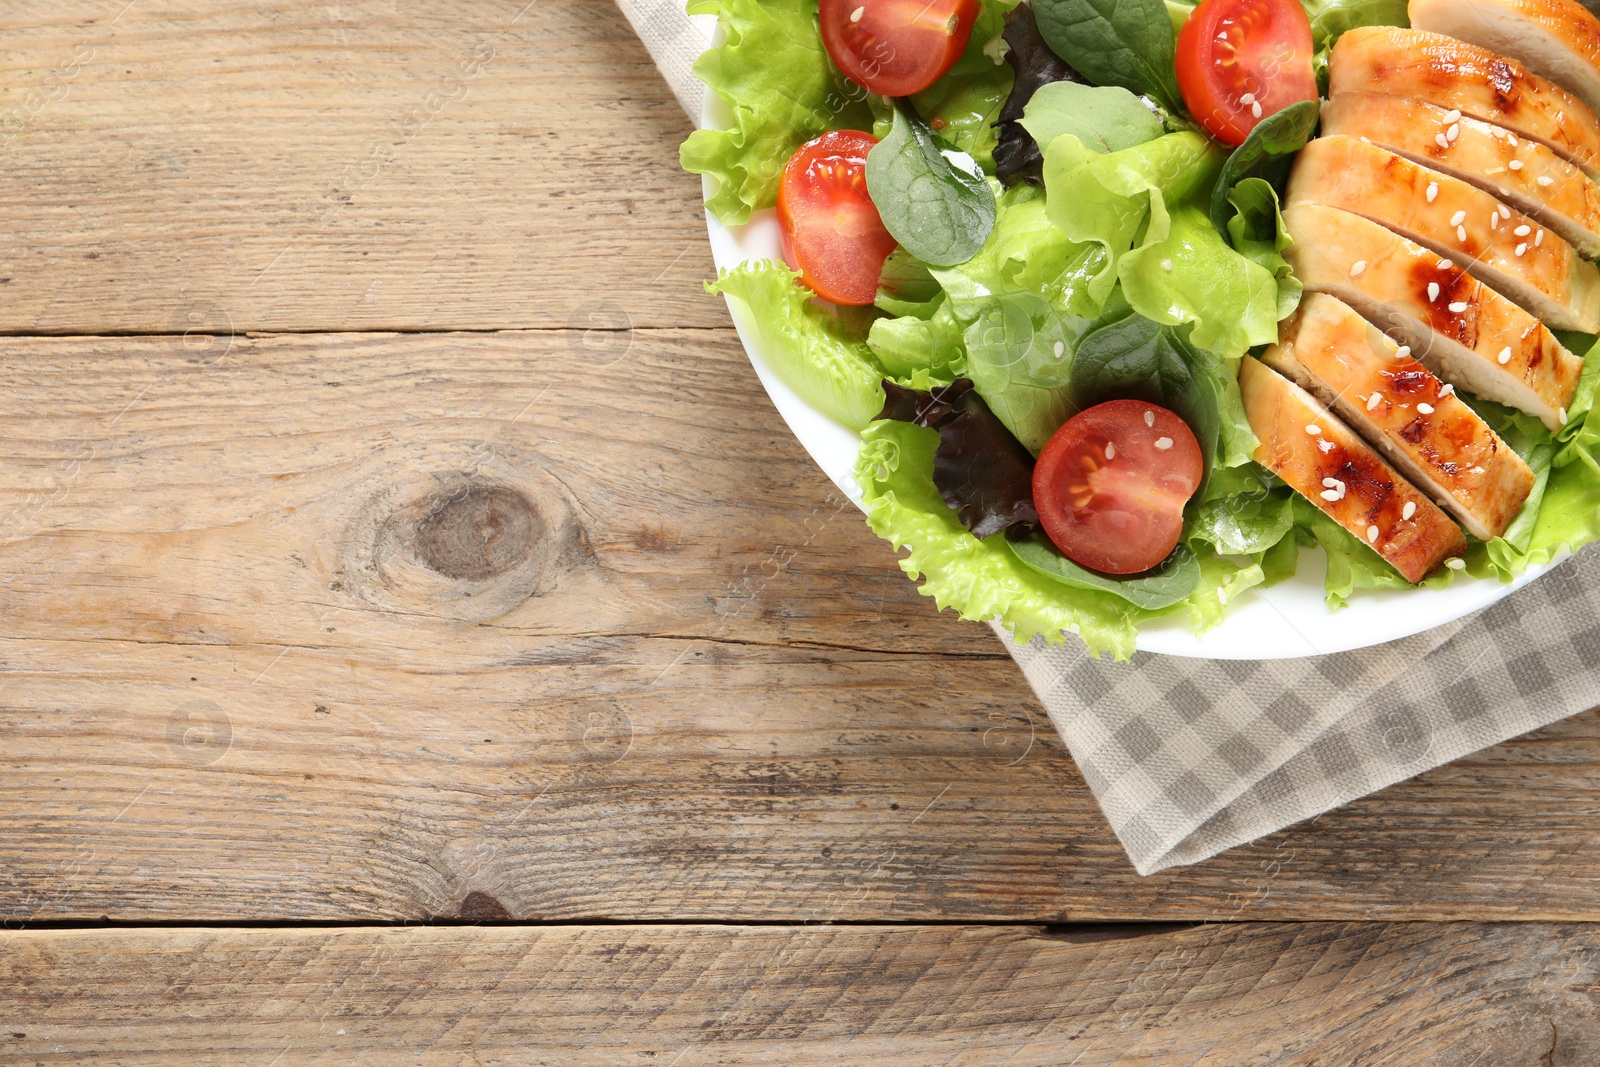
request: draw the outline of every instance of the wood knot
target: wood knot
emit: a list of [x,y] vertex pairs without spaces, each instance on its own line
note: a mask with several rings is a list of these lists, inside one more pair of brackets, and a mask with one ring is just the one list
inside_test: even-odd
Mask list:
[[422,564],[452,580],[487,581],[509,572],[529,559],[534,552],[536,531],[541,525],[535,506],[520,493],[501,485],[473,486],[434,499],[415,527],[415,547]]
[[468,893],[461,904],[458,916],[461,920],[478,921],[507,921],[513,918],[512,914],[495,896],[475,890]]

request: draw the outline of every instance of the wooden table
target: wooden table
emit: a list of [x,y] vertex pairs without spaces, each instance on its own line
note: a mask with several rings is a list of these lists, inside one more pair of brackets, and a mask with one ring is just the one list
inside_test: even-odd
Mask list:
[[711,271],[696,181],[675,166],[687,123],[619,15],[606,1],[13,0],[0,9],[0,527],[0,1063],[838,1064],[1600,1064],[1600,719],[1591,713],[1444,768],[1195,868],[1138,878],[1016,670],[986,629],[937,614],[785,431],[747,366],[722,304],[700,288]]

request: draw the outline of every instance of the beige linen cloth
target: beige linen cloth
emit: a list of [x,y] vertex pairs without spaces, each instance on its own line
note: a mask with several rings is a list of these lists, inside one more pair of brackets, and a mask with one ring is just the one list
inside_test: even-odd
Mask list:
[[[1075,638],[1063,648],[1017,644],[996,629],[1042,702],[1134,865],[1143,874],[1199,861],[1480,749],[1600,704],[1600,552],[1586,550],[1484,612],[1409,638],[1358,651],[1291,660],[1213,661],[1137,653],[1128,664],[1093,659]],[[694,59],[710,44],[715,18],[686,15],[681,0],[617,0],[693,122],[700,121],[705,88],[690,73]]]

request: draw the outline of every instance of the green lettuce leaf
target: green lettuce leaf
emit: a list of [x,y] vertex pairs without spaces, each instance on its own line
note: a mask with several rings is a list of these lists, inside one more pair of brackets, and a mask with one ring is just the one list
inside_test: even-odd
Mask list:
[[1132,92],[1116,86],[1097,87],[1075,82],[1061,81],[1040,86],[1026,106],[1020,123],[1040,145],[1049,145],[1057,136],[1068,134],[1077,137],[1084,146],[1104,155],[1154,140],[1163,134],[1162,122]]
[[932,486],[932,468],[939,434],[910,424],[884,421],[872,424],[865,432],[855,471],[871,529],[896,546],[911,549],[899,565],[910,578],[926,577],[920,592],[934,598],[940,609],[955,609],[963,618],[980,621],[999,620],[1023,643],[1040,633],[1053,644],[1063,643],[1062,632],[1076,629],[1094,655],[1109,653],[1124,661],[1133,653],[1137,609],[1116,597],[1087,589],[1064,590],[1060,584],[1023,566],[1006,547],[1003,533],[980,541],[963,528]]
[[685,170],[711,176],[717,185],[706,207],[726,225],[744,224],[753,210],[773,206],[783,167],[798,146],[830,129],[871,129],[873,118],[865,103],[866,92],[838,73],[822,45],[818,28],[816,0],[689,0],[690,14],[717,14],[725,43],[704,52],[694,65],[694,73],[727,104],[734,118],[730,130],[695,130],[680,148],[680,161]]
[[898,380],[906,379],[923,369],[947,382],[960,374],[964,365],[963,327],[956,319],[949,303],[942,295],[927,318],[917,314],[876,320],[871,326],[866,342],[888,375]]
[[1235,213],[1226,225],[1234,250],[1272,273],[1277,286],[1277,314],[1280,322],[1297,310],[1303,291],[1303,285],[1293,274],[1291,266],[1282,253],[1293,243],[1284,226],[1278,193],[1265,179],[1247,178],[1235,185],[1227,198]]
[[717,281],[706,286],[708,292],[733,296],[748,307],[759,335],[760,347],[780,376],[808,402],[853,429],[863,429],[882,411],[884,370],[865,341],[854,336],[835,317],[814,304],[812,292],[798,283],[798,274],[772,261],[753,261],[720,273]]
[[1227,359],[1237,359],[1251,346],[1276,341],[1280,306],[1279,281],[1272,270],[1236,252],[1212,227],[1207,212],[1210,192],[1225,159],[1220,149],[1199,134],[1181,132],[1108,154],[1097,153],[1072,134],[1057,135],[1046,148],[1044,173],[1049,218],[1074,242],[1097,244],[1104,251],[1105,265],[1083,290],[1092,313],[1097,315],[1119,281],[1128,304],[1145,317],[1171,327],[1193,323],[1192,343]]

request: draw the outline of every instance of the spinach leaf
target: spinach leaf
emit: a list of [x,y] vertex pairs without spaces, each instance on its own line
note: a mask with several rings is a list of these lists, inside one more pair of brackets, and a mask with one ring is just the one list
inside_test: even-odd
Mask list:
[[1246,178],[1257,177],[1265,179],[1275,187],[1281,188],[1294,154],[1304,147],[1314,134],[1320,115],[1320,101],[1301,101],[1273,114],[1257,124],[1245,141],[1229,157],[1213,190],[1210,207],[1211,221],[1224,238],[1228,238],[1228,222],[1234,215],[1228,197],[1235,185]]
[[882,382],[886,403],[878,418],[913,423],[938,432],[941,440],[934,457],[933,483],[941,498],[962,524],[980,541],[1004,530],[1011,536],[1023,536],[1035,530],[1038,520],[1032,497],[1033,457],[997,418],[975,390],[971,379],[957,378],[951,385],[936,387],[926,392],[903,387],[887,379]]
[[998,214],[994,195],[980,169],[939,137],[904,101],[897,101],[891,133],[869,153],[866,168],[867,188],[887,230],[908,253],[932,267],[951,267],[966,261],[984,247]]
[[1096,85],[1116,85],[1153,98],[1170,111],[1183,111],[1183,101],[1176,81],[1174,25],[1164,0],[1035,0],[1035,16],[1043,38],[1056,54]]
[[999,140],[994,152],[997,176],[1008,188],[1020,180],[1042,185],[1043,147],[1021,124],[1027,105],[1042,86],[1059,82],[1083,83],[1082,76],[1050,50],[1039,32],[1031,4],[1023,1],[1009,14],[1002,37],[1008,47],[1005,59],[1014,71],[1013,87],[999,115]]
[[1144,610],[1158,610],[1176,605],[1189,597],[1201,582],[1201,566],[1194,554],[1181,544],[1161,566],[1139,576],[1116,578],[1090,571],[1074,563],[1063,555],[1042,534],[1036,533],[1027,538],[1007,543],[1013,554],[1025,567],[1070,587],[1108,592]]
[[1208,471],[1217,453],[1221,430],[1219,378],[1228,378],[1221,360],[1193,347],[1178,330],[1131,312],[1124,317],[1101,326],[1081,340],[1072,364],[1069,386],[1074,403],[1081,410],[1111,399],[1138,399],[1173,410],[1192,429],[1203,451]]
[[1096,87],[1068,82],[1061,82],[1041,87],[1027,106],[1021,124],[1040,145],[1048,145],[1057,135],[1070,134],[1077,137],[1087,147],[1100,154],[1108,154],[1156,139],[1165,132],[1160,119],[1128,90],[1116,86]]

